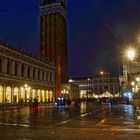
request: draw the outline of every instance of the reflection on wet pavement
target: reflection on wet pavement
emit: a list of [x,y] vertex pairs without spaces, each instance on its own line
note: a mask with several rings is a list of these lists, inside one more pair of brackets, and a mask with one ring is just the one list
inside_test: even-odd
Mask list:
[[[14,140],[53,140],[69,140],[73,139],[78,140],[78,139],[82,140],[89,139],[103,140],[110,139],[110,133],[114,134],[112,138],[116,137],[119,139],[123,137],[128,140],[131,140],[132,137],[136,137],[132,135],[128,139],[128,133],[133,132],[139,133],[136,128],[139,126],[134,118],[134,113],[132,105],[112,105],[108,104],[104,105],[100,105],[92,103],[87,103],[83,102],[83,103],[77,105],[67,106],[39,106],[38,111],[34,112],[27,107],[21,109],[5,110],[0,110],[0,136],[2,140],[11,139],[11,135]],[[124,131],[127,134],[127,135],[124,135]],[[123,132],[120,136],[120,134],[123,130]]]
[[121,125],[125,123],[123,122],[129,121],[133,121],[134,119],[134,114],[133,107],[130,105],[117,105],[111,106],[110,104],[104,105],[98,105],[90,103],[82,102],[80,105],[76,106],[39,106],[39,107],[36,112],[33,112],[33,110],[30,111],[29,107],[26,107],[21,109],[5,110],[1,110],[0,113],[0,123],[12,125],[13,124],[25,125],[33,127],[40,126],[44,127],[55,126],[61,125],[67,127],[92,127],[104,125]]
[[134,114],[134,108],[130,105],[125,105],[127,106],[123,106],[124,114],[125,121],[126,120],[133,120]]

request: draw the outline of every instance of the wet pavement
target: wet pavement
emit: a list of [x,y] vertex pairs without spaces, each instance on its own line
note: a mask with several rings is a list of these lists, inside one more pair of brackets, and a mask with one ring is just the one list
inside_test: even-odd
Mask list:
[[94,103],[81,103],[81,106],[66,106],[68,107],[60,106],[61,107],[54,106],[50,106],[42,105],[44,106],[39,106],[38,110],[33,112],[29,107],[25,107],[21,109],[0,110],[0,140],[88,140],[92,139],[99,140],[118,140],[123,138],[127,140],[133,140],[131,139],[139,140],[140,129],[140,120],[137,120],[134,114],[134,108],[130,105],[112,105],[108,104],[98,105]]

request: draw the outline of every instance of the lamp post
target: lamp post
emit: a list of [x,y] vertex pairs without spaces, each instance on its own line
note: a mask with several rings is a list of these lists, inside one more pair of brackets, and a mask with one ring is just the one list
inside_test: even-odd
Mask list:
[[90,82],[90,78],[88,78],[87,81],[87,99],[88,101],[89,92]]
[[132,73],[131,68],[131,64],[133,63],[135,56],[135,51],[132,47],[130,50],[129,48],[127,52],[128,64],[128,77],[127,82],[128,80],[129,85],[131,85],[130,82],[132,79],[131,71]]
[[102,80],[102,94],[104,90],[104,80],[103,79],[104,71],[101,71],[100,73]]
[[107,75],[107,88],[109,88],[109,73],[102,71],[100,71],[100,74],[102,78],[102,90],[104,90],[104,75]]

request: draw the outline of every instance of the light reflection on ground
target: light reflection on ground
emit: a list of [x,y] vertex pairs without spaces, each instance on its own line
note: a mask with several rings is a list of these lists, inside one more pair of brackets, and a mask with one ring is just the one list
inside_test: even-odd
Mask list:
[[87,107],[86,102],[82,102],[80,105],[80,112],[82,113],[86,112]]

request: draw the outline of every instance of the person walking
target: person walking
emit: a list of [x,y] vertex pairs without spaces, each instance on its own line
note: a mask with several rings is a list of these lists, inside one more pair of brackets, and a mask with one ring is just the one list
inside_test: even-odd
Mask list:
[[33,105],[32,100],[30,97],[29,101],[29,105],[30,113],[31,113]]

